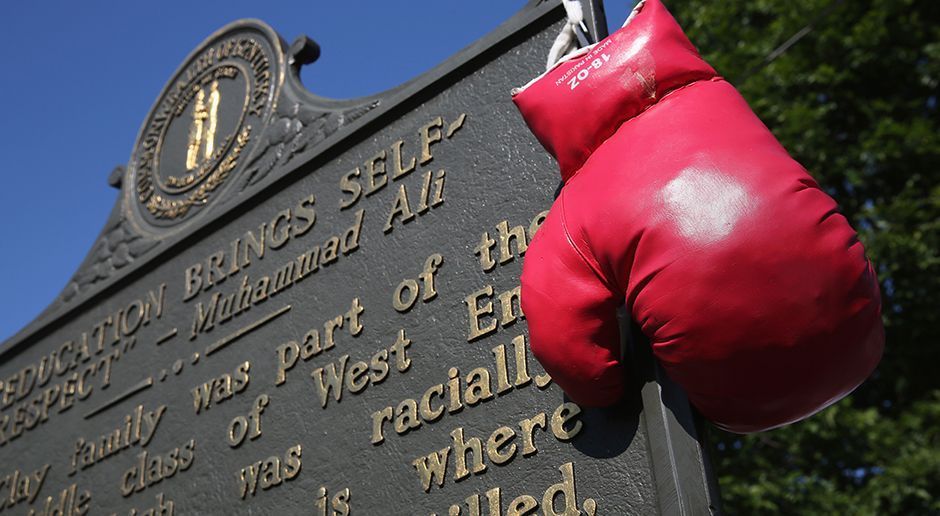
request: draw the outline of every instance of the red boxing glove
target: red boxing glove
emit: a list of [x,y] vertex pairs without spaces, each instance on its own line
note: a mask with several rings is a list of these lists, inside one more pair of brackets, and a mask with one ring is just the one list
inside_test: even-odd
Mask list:
[[615,310],[624,303],[651,342],[655,356],[705,417],[726,430],[743,433],[769,429],[805,418],[848,394],[870,374],[882,355],[884,338],[877,279],[856,235],[833,201],[785,150],[749,108],[739,93],[702,59],[659,0],[647,0],[637,8],[623,29],[563,62],[513,95],[514,100],[535,136],[558,161],[565,186],[528,249],[522,276],[522,303],[528,322],[533,353],[571,398],[586,405],[608,405],[620,398],[624,387]]

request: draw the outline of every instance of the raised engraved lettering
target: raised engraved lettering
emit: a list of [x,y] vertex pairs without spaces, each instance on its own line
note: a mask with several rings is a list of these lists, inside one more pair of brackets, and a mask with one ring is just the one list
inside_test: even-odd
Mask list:
[[194,460],[195,446],[195,440],[191,439],[183,444],[161,455],[153,455],[147,449],[138,454],[136,463],[122,474],[120,489],[122,496],[126,497],[143,490],[190,468]]
[[421,152],[420,157],[419,164],[423,165],[432,160],[433,156],[431,148],[432,144],[442,141],[442,134],[441,129],[443,126],[443,118],[438,116],[423,126],[419,129],[420,141],[420,148]]
[[370,159],[366,161],[366,171],[368,180],[365,195],[369,196],[375,193],[387,184],[388,180],[385,163],[386,155],[386,151],[382,150]]
[[394,308],[398,311],[404,313],[411,309],[414,305],[418,298],[419,293],[423,291],[422,300],[426,302],[430,301],[437,297],[437,291],[435,281],[435,277],[443,261],[443,257],[439,253],[434,253],[428,257],[425,261],[423,269],[417,278],[421,282],[420,287],[418,282],[414,279],[408,278],[399,283],[392,296],[392,303]]
[[[537,214],[530,222],[527,229],[520,225],[509,227],[509,223],[505,219],[496,224],[497,239],[493,239],[488,231],[483,232],[479,241],[474,250],[474,254],[479,257],[481,267],[484,272],[490,272],[499,264],[505,264],[511,261],[517,256],[524,256],[530,242],[549,212],[545,210]],[[498,243],[498,255],[494,259],[494,250]],[[513,250],[513,243],[515,243],[515,250]]]
[[280,345],[276,349],[278,368],[275,380],[276,387],[287,381],[287,374],[297,363],[298,359],[306,361],[335,346],[335,332],[337,328],[344,329],[350,336],[355,337],[362,333],[363,327],[360,318],[365,309],[358,298],[353,298],[350,307],[345,313],[327,320],[323,325],[323,343],[321,347],[321,331],[317,328],[312,328],[305,335],[301,343],[292,340]]
[[[489,435],[485,442],[479,437],[466,437],[463,427],[456,428],[450,433],[451,445],[438,451],[413,459],[412,464],[418,475],[420,483],[425,492],[429,492],[432,484],[443,487],[449,464],[449,457],[454,456],[453,479],[457,483],[473,474],[478,475],[487,471],[486,457],[496,464],[506,464],[514,459],[519,448],[511,441],[517,434],[510,427],[500,426]],[[564,403],[555,409],[551,417],[552,436],[563,442],[574,438],[580,431],[582,424],[575,419],[581,409],[572,403]],[[520,420],[518,424],[522,441],[521,454],[524,458],[536,453],[535,434],[536,429],[546,430],[546,412],[541,412],[532,417]],[[574,421],[569,430],[565,426],[566,422]]]
[[361,172],[359,166],[343,175],[340,180],[340,190],[350,196],[340,200],[340,209],[346,209],[354,205],[359,199],[362,193],[362,188],[358,181],[352,179],[359,177]]
[[259,487],[263,491],[279,485],[284,482],[293,480],[300,472],[302,468],[302,446],[298,444],[287,449],[283,456],[271,456],[253,463],[241,468],[237,476],[240,498],[244,499],[255,496]]
[[[127,516],[174,516],[175,512],[175,502],[167,497],[163,492],[156,494],[155,496],[153,505],[145,509],[131,508],[127,514]],[[116,512],[111,516],[117,516]]]
[[77,484],[74,483],[63,489],[56,495],[47,496],[44,502],[38,507],[30,507],[28,515],[33,516],[58,516],[62,515],[79,516],[83,516],[88,513],[90,508],[91,494],[88,490],[78,490]]
[[499,327],[509,327],[519,319],[525,317],[520,304],[521,287],[517,286],[509,290],[499,293],[495,296],[499,306],[499,310],[494,310],[493,302],[494,290],[491,285],[486,285],[480,289],[469,294],[464,300],[468,310],[468,332],[467,341],[471,342],[496,332]]
[[239,415],[232,419],[229,425],[227,435],[227,441],[230,447],[236,448],[242,444],[246,437],[250,440],[254,440],[260,437],[262,433],[261,424],[261,416],[265,408],[269,405],[270,401],[267,394],[261,394],[256,399],[250,413],[246,416]]
[[349,488],[342,489],[330,499],[328,497],[328,492],[326,488],[322,486],[316,491],[315,506],[315,516],[349,516],[350,512],[350,505],[351,493]]
[[[422,165],[429,163],[434,158],[434,147],[446,138],[451,138],[463,124],[466,119],[466,114],[461,114],[445,128],[443,117],[438,116],[419,128],[416,143],[418,155],[407,156],[405,139],[398,139],[389,146],[377,152],[360,165],[342,175],[339,180],[340,197],[339,206],[341,210],[351,208],[363,198],[375,194],[393,182],[402,179]],[[443,202],[445,173],[442,169],[435,173],[427,170],[423,175],[421,192],[416,212],[421,214]],[[413,205],[408,204],[410,211]],[[399,189],[399,195],[403,195]]]
[[[482,288],[468,295],[465,300],[468,310],[469,329],[467,340],[471,342],[496,331],[497,327],[497,321],[493,319],[481,324],[481,319],[485,317],[493,315],[493,305],[490,299],[493,294],[493,289],[491,285],[487,285]],[[482,305],[480,303],[482,299],[484,301]]]
[[[38,469],[31,471],[21,471],[17,469],[1,477],[0,478],[0,493],[3,493],[3,498],[0,498],[0,512],[10,508],[22,502],[32,504],[38,495],[44,483],[50,468],[50,464],[45,464]],[[7,489],[9,492],[8,496],[6,493]]]
[[239,365],[233,373],[226,373],[218,377],[198,385],[191,390],[193,398],[193,406],[196,414],[209,409],[215,404],[221,403],[244,391],[250,381],[250,363],[246,361]]
[[[494,398],[494,393],[502,395],[519,388],[529,385],[533,380],[529,373],[529,356],[524,335],[519,335],[511,341],[513,355],[514,375],[511,382],[506,346],[501,344],[493,348],[494,364],[492,368],[478,367],[470,371],[464,378],[456,367],[448,368],[446,381],[432,386],[425,390],[420,400],[410,399],[404,400],[396,406],[417,406],[418,417],[406,427],[395,424],[395,431],[399,434],[418,429],[425,423],[433,423],[442,418],[445,413],[452,414],[459,412],[465,407],[474,407]],[[386,423],[392,423],[393,406],[391,405],[372,413],[372,430],[371,441],[375,446],[385,441]],[[552,382],[550,376],[544,373],[535,376],[535,385],[542,390]],[[436,401],[440,399],[440,405],[432,406]]]
[[322,266],[326,266],[336,262],[339,258],[355,251],[359,246],[359,237],[364,215],[363,210],[358,210],[354,224],[339,235],[330,237],[320,246],[315,246],[293,260],[289,260],[276,269],[275,274],[262,276],[252,284],[248,274],[244,275],[236,288],[229,292],[215,292],[208,300],[199,302],[194,306],[193,320],[189,337],[192,340],[233,318],[237,317],[264,301],[316,272]]
[[[310,374],[314,382],[314,388],[322,408],[326,408],[331,395],[337,403],[341,401],[344,389],[349,390],[349,385],[354,384],[360,389],[353,394],[363,391],[369,384],[382,382],[385,376],[364,375],[364,370],[358,374],[356,380],[352,378],[353,368],[347,368],[349,357],[348,353],[324,367],[315,368]],[[407,350],[411,344],[411,340],[407,338],[403,329],[398,334],[396,341],[389,348],[380,350],[374,354],[370,360],[370,368],[374,371],[379,368],[377,363],[384,363],[387,368],[388,355],[394,355],[396,368],[400,374],[405,372],[411,367],[411,360],[407,355]],[[360,387],[359,382],[363,382]]]
[[404,140],[398,140],[392,144],[391,148],[392,154],[392,158],[393,172],[392,179],[396,180],[404,176],[412,171],[416,168],[416,158],[412,155],[410,159],[403,162],[402,157],[403,153],[402,148],[404,144]]
[[410,206],[406,185],[400,184],[396,197],[393,201],[392,206],[382,231],[387,233],[393,231],[393,224],[397,217],[399,224],[404,224],[413,220],[415,216]]
[[[266,249],[277,250],[285,246],[291,239],[300,237],[309,232],[316,222],[315,195],[307,195],[291,207],[280,210],[273,219],[258,226],[257,230],[248,230],[240,237],[235,239],[227,246],[208,255],[203,261],[193,264],[185,269],[184,278],[183,301],[188,301],[194,298],[201,292],[208,291],[228,277],[251,265],[252,261],[264,260]],[[229,302],[234,307],[237,303]]]
[[167,408],[166,404],[159,406],[154,410],[145,410],[143,405],[138,405],[133,412],[124,416],[122,424],[112,431],[104,434],[94,440],[90,441],[80,437],[74,442],[74,452],[70,461],[69,475],[73,475],[80,470],[84,470],[132,446],[139,445],[144,448],[151,440]]

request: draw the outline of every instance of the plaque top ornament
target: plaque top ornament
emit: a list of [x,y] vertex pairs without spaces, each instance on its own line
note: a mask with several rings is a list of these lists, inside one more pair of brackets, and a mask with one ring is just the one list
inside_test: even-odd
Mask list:
[[244,162],[256,145],[261,131],[274,109],[284,78],[284,55],[279,37],[268,25],[254,20],[244,20],[226,26],[211,36],[187,58],[161,92],[139,133],[125,178],[125,207],[127,218],[144,233],[161,233],[193,221],[230,186],[233,178],[244,168]]

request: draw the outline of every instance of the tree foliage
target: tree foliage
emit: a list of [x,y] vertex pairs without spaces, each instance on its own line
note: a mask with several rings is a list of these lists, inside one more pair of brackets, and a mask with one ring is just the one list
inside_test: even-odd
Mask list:
[[[710,432],[725,512],[732,514],[940,514],[940,230],[940,87],[940,1],[927,0],[673,0],[669,6],[703,55],[740,90],[752,107],[786,147],[835,199],[861,236],[881,281],[887,350],[875,374],[850,397],[804,422],[763,434],[747,436]],[[765,58],[807,25],[810,32],[771,62]]]

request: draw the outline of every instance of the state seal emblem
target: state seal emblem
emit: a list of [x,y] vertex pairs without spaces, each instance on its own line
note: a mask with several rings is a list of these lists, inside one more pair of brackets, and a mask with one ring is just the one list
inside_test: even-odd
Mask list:
[[127,173],[125,193],[131,218],[146,230],[159,230],[180,225],[197,216],[229,185],[252,148],[274,106],[278,91],[283,81],[284,60],[279,38],[268,26],[256,21],[241,21],[221,29],[189,56],[164,89],[141,129]]

